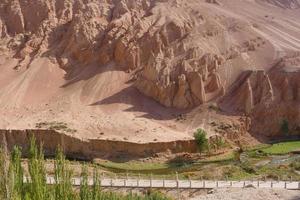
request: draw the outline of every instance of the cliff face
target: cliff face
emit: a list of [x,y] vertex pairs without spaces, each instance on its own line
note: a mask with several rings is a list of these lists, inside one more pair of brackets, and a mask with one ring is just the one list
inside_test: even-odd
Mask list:
[[[222,104],[224,108],[233,111],[235,111],[249,115],[252,119],[252,126],[251,131],[255,133],[270,137],[275,136],[285,136],[285,134],[294,135],[300,135],[300,129],[299,125],[300,121],[300,84],[300,72],[299,63],[300,65],[299,53],[295,53],[279,60],[268,73],[261,71],[255,71],[245,72],[237,82],[235,88],[232,88],[231,94],[224,98]],[[284,121],[287,121],[290,130],[288,134],[282,131],[282,125]]]
[[[275,136],[296,135],[300,135],[300,94],[300,60],[299,53],[282,58],[272,69],[269,73],[270,81],[272,88],[273,99],[266,103],[259,105],[253,109],[253,120],[255,124],[252,128],[253,131],[257,133],[262,132],[266,132],[266,136]],[[289,128],[289,133],[285,133],[282,128],[284,121],[287,121]]]
[[181,153],[197,153],[197,146],[194,140],[188,140],[168,142],[158,142],[141,144],[121,141],[99,140],[95,139],[87,140],[83,140],[62,134],[52,130],[0,130],[1,145],[7,145],[8,150],[12,151],[15,145],[17,145],[21,147],[25,156],[28,152],[30,141],[33,136],[36,140],[38,145],[43,145],[46,156],[54,156],[59,146],[64,150],[65,154],[68,158],[77,159],[92,160],[96,158],[100,158],[109,159],[121,156],[131,158],[141,158],[155,156],[155,154],[164,153],[174,154]]
[[[100,67],[113,62],[118,65],[121,70],[128,71],[133,71],[133,78],[135,87],[144,94],[153,98],[167,107],[190,108],[224,95],[227,87],[224,75],[225,67],[234,60],[242,59],[241,54],[263,47],[265,43],[252,29],[250,25],[245,24],[237,18],[233,24],[225,17],[220,17],[210,11],[205,2],[191,1],[187,3],[181,0],[172,1],[134,0],[125,0],[111,1],[107,0],[89,1],[74,0],[50,1],[39,0],[33,3],[28,3],[24,0],[3,1],[0,6],[1,16],[1,36],[9,40],[8,47],[15,52],[15,57],[20,60],[15,69],[20,70],[28,68],[35,58],[47,55],[71,76],[75,69],[74,65],[85,65],[89,63],[97,63]],[[236,34],[243,35],[243,39],[236,38],[229,34]],[[229,44],[227,40],[237,40]],[[233,80],[227,80],[228,84]]]

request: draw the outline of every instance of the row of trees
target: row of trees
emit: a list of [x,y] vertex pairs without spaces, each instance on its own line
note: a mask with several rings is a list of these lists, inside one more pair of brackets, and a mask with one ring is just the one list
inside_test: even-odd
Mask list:
[[[88,184],[88,174],[87,167],[83,165],[81,176],[81,185],[78,190],[72,186],[72,171],[70,170],[68,162],[63,153],[59,148],[57,151],[54,164],[54,176],[56,183],[55,185],[48,185],[46,180],[47,176],[45,166],[45,161],[42,147],[38,148],[35,139],[32,139],[30,145],[29,152],[29,156],[27,164],[28,172],[28,176],[24,171],[21,158],[21,149],[17,147],[14,148],[11,154],[8,154],[5,148],[1,148],[0,153],[0,199],[3,200],[168,200],[170,199],[161,194],[156,192],[151,192],[145,195],[140,195],[132,194],[124,195],[112,192],[106,192],[101,189],[100,184],[98,171],[95,166],[93,176],[94,184],[91,188]],[[29,181],[24,181],[24,176],[31,180]]]

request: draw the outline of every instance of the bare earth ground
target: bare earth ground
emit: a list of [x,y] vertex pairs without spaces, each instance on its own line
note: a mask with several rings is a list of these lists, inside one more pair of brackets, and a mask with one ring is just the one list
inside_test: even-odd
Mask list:
[[[0,88],[3,88],[0,97],[0,113],[3,113],[0,125],[3,129],[35,129],[37,123],[46,122],[64,122],[68,124],[68,127],[77,130],[72,135],[83,139],[90,138],[121,140],[136,142],[171,141],[178,140],[192,139],[192,135],[195,129],[201,127],[206,128],[208,123],[215,120],[235,121],[239,118],[232,117],[227,119],[215,113],[207,110],[207,105],[205,109],[198,108],[192,111],[184,117],[184,120],[179,120],[177,116],[185,115],[186,111],[164,107],[153,100],[146,97],[129,84],[129,75],[122,71],[115,71],[100,69],[94,66],[89,66],[83,76],[88,76],[89,73],[97,73],[91,78],[83,79],[71,84],[64,79],[64,71],[51,63],[48,59],[44,58],[36,59],[27,70],[20,75],[16,75],[12,69],[15,64],[14,60],[9,59],[1,55],[2,71],[0,75]],[[210,135],[216,134],[208,130]]]
[[[211,194],[207,194],[208,190],[190,190],[180,191],[180,196],[176,190],[162,191],[162,192],[175,199],[186,200],[300,200],[300,191],[272,190],[247,188],[245,189],[217,189]],[[120,189],[116,189],[115,191],[120,192],[133,192],[142,193],[147,191],[124,190]]]
[[[39,57],[33,60],[28,69],[18,71],[12,70],[18,62],[9,53],[0,53],[0,110],[1,116],[0,129],[29,129],[36,128],[36,124],[42,122],[66,122],[69,128],[77,130],[73,133],[68,133],[80,138],[95,138],[130,141],[136,142],[171,141],[176,140],[191,139],[193,131],[199,127],[208,127],[208,123],[216,119],[234,121],[238,119],[232,116],[224,116],[199,108],[192,110],[187,115],[183,121],[177,120],[182,111],[165,107],[138,92],[131,84],[129,74],[121,70],[113,63],[105,67],[100,67],[93,65],[85,67],[78,76],[70,80],[65,79],[66,72],[48,57]],[[222,16],[238,18],[252,24],[256,24],[254,30],[260,35],[268,39],[270,44],[258,53],[262,56],[251,58],[246,52],[243,56],[247,62],[237,60],[229,66],[226,72],[229,77],[237,77],[241,69],[268,69],[274,60],[290,51],[300,51],[300,21],[295,19],[300,19],[299,10],[283,9],[273,5],[251,0],[220,0],[221,6],[213,4],[200,4]],[[210,135],[216,134],[209,130]],[[228,78],[228,80],[235,80],[235,78]],[[238,65],[243,64],[244,68]]]
[[216,190],[213,194],[202,195],[197,197],[191,198],[189,199],[192,200],[299,200],[300,198],[300,192],[298,191],[275,190],[257,189],[247,188],[245,189],[220,189]]

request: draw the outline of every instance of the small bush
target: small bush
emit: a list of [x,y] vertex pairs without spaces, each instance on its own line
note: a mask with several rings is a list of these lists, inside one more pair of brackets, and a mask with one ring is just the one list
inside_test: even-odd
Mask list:
[[300,160],[296,160],[294,161],[289,165],[295,170],[300,171]]
[[233,151],[233,156],[235,161],[241,162],[241,154],[244,152],[242,148],[240,148],[238,149]]
[[208,150],[209,146],[209,144],[208,140],[206,136],[207,136],[207,133],[202,129],[198,129],[194,134],[194,138],[197,145],[197,147],[200,153],[204,152],[204,151]]
[[195,162],[193,158],[187,154],[182,154],[184,155],[179,155],[172,159],[168,161],[168,163],[170,166],[174,166],[178,167],[192,164]]
[[243,162],[240,166],[246,173],[251,174],[255,174],[256,172],[256,170],[251,166],[252,165],[246,162],[244,164]]
[[290,133],[288,120],[284,119],[282,122],[281,127],[281,131],[285,136],[289,136],[289,131]]

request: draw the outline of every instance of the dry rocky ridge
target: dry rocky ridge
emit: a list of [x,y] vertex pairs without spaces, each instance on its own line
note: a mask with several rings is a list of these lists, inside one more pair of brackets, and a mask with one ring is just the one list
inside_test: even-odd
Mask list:
[[[209,135],[219,134],[208,125],[214,120],[229,123],[239,123],[239,117],[245,114],[252,119],[245,131],[256,135],[271,136],[281,135],[280,127],[283,120],[288,120],[292,134],[299,134],[300,110],[300,75],[300,55],[300,27],[299,0],[261,0],[254,1],[242,0],[68,0],[38,0],[34,1],[18,0],[2,0],[0,6],[0,109],[3,119],[0,123],[1,129],[31,129],[44,122],[63,121],[74,131],[65,133],[81,138],[97,138],[138,142],[163,141],[190,139],[195,129],[201,127],[208,128]],[[180,113],[187,113],[187,120],[182,122],[174,120]],[[215,102],[219,111],[210,111],[205,105]]]

